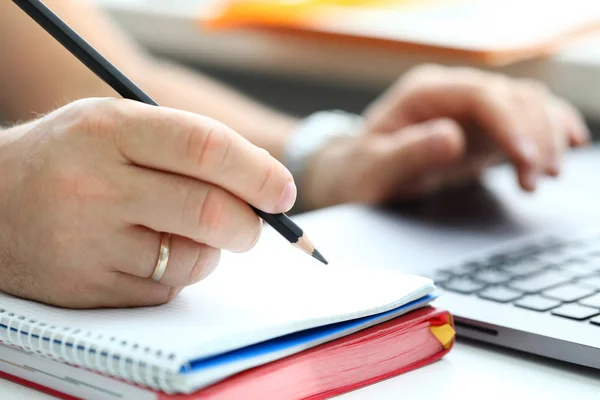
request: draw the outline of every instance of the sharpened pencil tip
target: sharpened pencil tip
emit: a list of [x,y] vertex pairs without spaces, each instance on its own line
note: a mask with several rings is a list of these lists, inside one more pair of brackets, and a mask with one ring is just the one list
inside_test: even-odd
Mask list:
[[329,263],[322,255],[314,246],[308,238],[304,236],[301,236],[296,243],[293,243],[294,246],[300,249],[309,255],[326,265]]
[[317,249],[314,249],[312,256],[316,259],[320,261],[326,265],[328,264],[328,262],[321,254]]

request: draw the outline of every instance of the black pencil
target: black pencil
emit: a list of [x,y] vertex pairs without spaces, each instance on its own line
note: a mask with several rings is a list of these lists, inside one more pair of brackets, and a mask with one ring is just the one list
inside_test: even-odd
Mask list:
[[[39,0],[12,0],[20,8],[101,79],[123,97],[132,100],[155,106],[160,106],[155,101],[128,78],[44,4]],[[309,254],[316,259],[326,264],[328,263],[301,230],[285,213],[275,214],[266,213],[251,206],[256,213],[292,244]]]

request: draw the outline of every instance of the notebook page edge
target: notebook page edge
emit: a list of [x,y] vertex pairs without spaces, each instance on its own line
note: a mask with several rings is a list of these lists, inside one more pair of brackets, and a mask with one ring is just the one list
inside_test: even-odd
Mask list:
[[188,375],[179,374],[177,380],[181,385],[181,389],[186,393],[190,393],[196,391],[220,381],[245,370],[269,363],[337,339],[350,335],[359,331],[400,316],[422,307],[429,305],[436,298],[428,298],[421,302],[416,302],[406,307],[399,306],[394,312],[382,312],[383,315],[374,318],[365,323],[337,332],[334,335],[321,337],[315,340],[309,341],[271,353],[267,352],[257,357],[247,358],[236,364],[229,364],[226,368],[216,369],[209,375],[192,372]]
[[392,302],[369,309],[364,309],[357,312],[345,314],[340,314],[333,317],[329,316],[318,319],[298,321],[296,324],[280,325],[278,327],[266,326],[259,330],[253,332],[253,336],[247,336],[243,341],[237,340],[238,346],[218,347],[213,345],[211,353],[199,347],[189,351],[197,355],[193,359],[201,359],[215,356],[240,348],[249,346],[292,333],[323,326],[384,313],[424,297],[431,294],[435,291],[435,287],[432,282],[430,285],[423,286],[408,294]]

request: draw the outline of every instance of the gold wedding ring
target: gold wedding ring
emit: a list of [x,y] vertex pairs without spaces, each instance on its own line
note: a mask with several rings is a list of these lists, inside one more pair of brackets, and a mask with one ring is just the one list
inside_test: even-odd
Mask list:
[[158,258],[156,266],[152,275],[151,279],[155,281],[160,281],[165,273],[168,263],[170,254],[171,242],[171,233],[161,233],[161,240]]

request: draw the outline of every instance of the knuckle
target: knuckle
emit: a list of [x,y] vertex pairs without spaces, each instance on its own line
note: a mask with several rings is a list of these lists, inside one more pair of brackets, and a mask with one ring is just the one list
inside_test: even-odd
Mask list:
[[434,125],[432,129],[439,133],[444,134],[452,134],[461,131],[461,126],[454,120],[450,118],[446,117],[442,117],[435,120]]
[[217,124],[212,124],[208,127],[196,123],[187,133],[185,153],[186,158],[196,166],[213,171],[222,169],[224,165],[232,145],[232,139],[226,134],[225,129]]
[[122,106],[115,101],[110,99],[98,100],[94,99],[74,106],[76,110],[72,118],[73,122],[67,131],[68,135],[73,136],[81,137],[86,140],[88,145],[101,149],[109,144],[122,152],[122,125],[123,123]]
[[423,80],[442,75],[446,72],[448,68],[439,64],[433,63],[425,63],[410,68],[406,71],[405,76],[408,80]]
[[473,109],[484,109],[491,112],[500,111],[504,111],[505,106],[504,91],[500,85],[496,83],[491,83],[486,86],[471,86],[473,96],[472,97],[474,101],[472,105],[471,105]]
[[82,103],[79,107],[77,122],[78,131],[83,134],[97,136],[95,135],[105,136],[116,131],[120,123],[120,119],[115,111],[116,107],[109,107],[106,102],[95,102],[91,103]]
[[549,89],[545,85],[538,81],[524,78],[519,80],[517,86],[522,93],[529,96],[542,97],[546,97],[549,93]]
[[257,188],[256,193],[260,195],[260,194],[264,193],[265,189],[268,188],[268,183],[271,179],[274,173],[274,167],[272,163],[267,163],[266,168],[264,168],[263,176],[262,177]]
[[203,199],[199,204],[196,220],[198,229],[204,237],[213,236],[215,235],[223,229],[225,222],[225,213],[226,193],[215,187],[209,187]]
[[404,93],[408,91],[417,91],[426,87],[435,86],[448,72],[447,67],[437,64],[432,63],[428,64],[424,64],[415,66],[410,68],[406,71],[401,79],[397,81],[391,91],[393,93],[400,92]]

